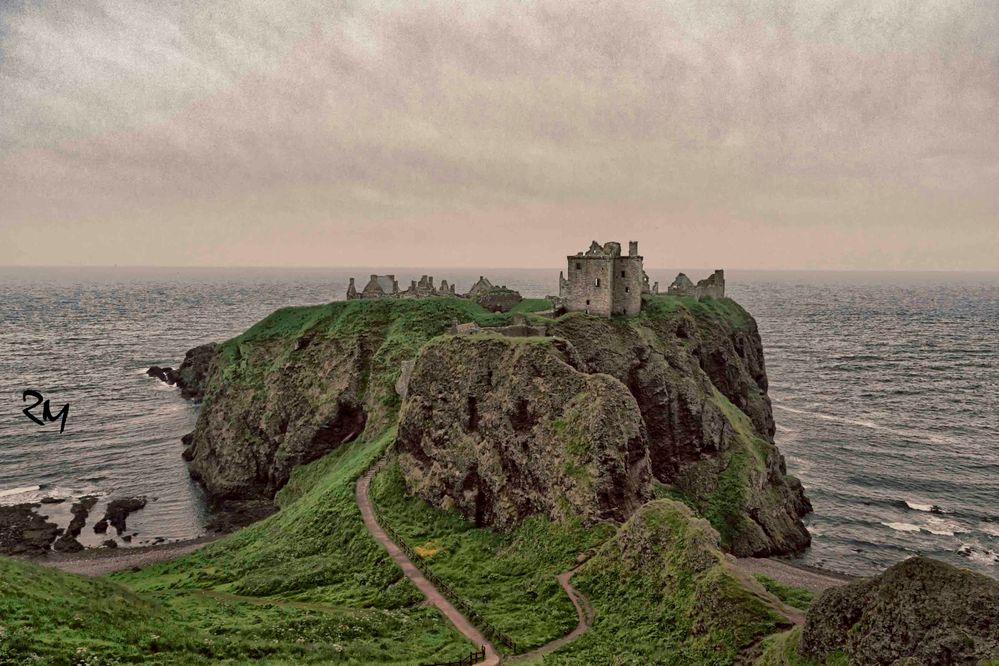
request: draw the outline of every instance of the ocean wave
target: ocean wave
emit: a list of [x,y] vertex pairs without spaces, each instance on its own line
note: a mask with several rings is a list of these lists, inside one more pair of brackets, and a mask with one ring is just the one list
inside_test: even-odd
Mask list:
[[934,535],[945,536],[955,536],[956,534],[969,532],[970,530],[964,527],[955,521],[934,517],[930,517],[927,521],[926,530]]
[[983,547],[977,544],[962,544],[956,552],[960,555],[974,562],[994,565],[999,564],[999,553]]
[[17,487],[9,489],[0,490],[0,498],[23,494],[40,490],[41,486],[35,485],[33,486]]
[[903,501],[908,508],[917,511],[941,514],[946,512],[937,505],[928,503],[919,503],[905,499]]
[[772,407],[781,410],[822,420],[850,425],[888,433],[902,437],[914,439],[921,439],[933,444],[952,444],[956,442],[953,438],[930,434],[924,431],[915,432],[888,427],[869,420],[854,419],[815,411],[798,409],[782,404],[775,400]]
[[906,532],[920,532],[922,528],[916,525],[910,523],[896,522],[881,522],[881,524],[897,531]]

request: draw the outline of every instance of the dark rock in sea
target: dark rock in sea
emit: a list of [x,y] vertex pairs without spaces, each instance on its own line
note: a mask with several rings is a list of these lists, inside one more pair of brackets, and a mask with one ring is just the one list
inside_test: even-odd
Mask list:
[[40,500],[40,504],[54,504],[63,503],[65,500],[65,498],[45,497]]
[[146,504],[148,500],[144,497],[134,497],[132,498],[123,498],[111,500],[108,505],[104,517],[93,526],[96,533],[105,533],[109,524],[114,527],[120,536],[126,529],[126,519],[129,514],[143,508]]
[[147,375],[158,379],[170,385],[176,385],[176,374],[172,367],[162,367],[153,365],[146,372]]
[[915,557],[889,568],[879,576],[827,590],[809,607],[801,637],[800,650],[805,656],[821,661],[832,652],[844,651],[851,664],[975,664],[999,657],[999,582],[989,577],[927,558]]
[[0,554],[9,555],[36,555],[46,553],[61,531],[56,524],[47,521],[46,517],[39,515],[35,511],[41,504],[25,503],[0,507]]
[[90,511],[97,502],[97,497],[91,496],[85,496],[71,506],[71,512],[73,517],[65,531],[53,544],[53,549],[60,552],[75,552],[84,549],[77,539],[86,523]]
[[198,400],[203,399],[205,383],[218,346],[216,343],[209,343],[194,348],[188,351],[180,367],[176,370],[170,367],[153,366],[148,369],[146,374],[159,379],[170,385],[175,385],[181,389],[182,398]]
[[117,542],[113,539],[108,539],[102,542],[102,546],[106,548],[114,549],[118,548]]

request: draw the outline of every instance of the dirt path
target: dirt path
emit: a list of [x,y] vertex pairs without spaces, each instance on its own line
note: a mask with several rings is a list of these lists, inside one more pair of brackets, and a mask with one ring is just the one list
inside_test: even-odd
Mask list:
[[594,612],[589,600],[571,585],[570,580],[579,567],[579,566],[561,574],[557,578],[561,586],[569,597],[576,610],[579,622],[574,630],[568,634],[527,653],[508,659],[507,663],[518,663],[530,661],[554,651],[575,640],[589,629],[593,620]]
[[102,576],[118,571],[145,566],[191,553],[220,537],[216,536],[209,536],[190,540],[158,545],[112,549],[105,548],[88,550],[73,554],[51,553],[44,557],[31,559],[33,563],[87,576]]
[[484,647],[486,656],[477,666],[496,666],[501,663],[499,655],[490,642],[430,583],[395,543],[390,540],[375,518],[368,492],[371,479],[380,467],[376,465],[358,480],[356,487],[356,500],[366,527],[373,537],[384,547],[410,580],[414,583],[432,604],[440,610],[455,627],[461,633],[475,645]]

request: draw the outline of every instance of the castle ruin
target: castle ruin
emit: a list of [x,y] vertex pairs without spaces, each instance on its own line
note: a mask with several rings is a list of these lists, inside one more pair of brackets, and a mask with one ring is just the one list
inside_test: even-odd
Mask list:
[[455,296],[455,286],[442,279],[439,287],[435,287],[433,276],[423,275],[419,281],[413,280],[405,291],[401,291],[394,275],[378,275],[372,274],[363,290],[357,291],[354,277],[350,278],[346,296],[346,300],[382,298],[423,298],[435,296]]
[[623,315],[630,316],[640,314],[642,293],[652,293],[643,266],[643,257],[638,254],[638,242],[630,241],[628,255],[622,255],[620,242],[608,242],[602,245],[593,240],[588,251],[567,256],[567,272],[559,275],[559,301],[566,311],[577,311],[605,316]]
[[699,298],[707,297],[714,298],[725,298],[725,281],[723,269],[717,269],[709,277],[699,281],[696,285],[683,273],[679,273],[674,281],[668,288],[667,293],[673,296],[683,296]]

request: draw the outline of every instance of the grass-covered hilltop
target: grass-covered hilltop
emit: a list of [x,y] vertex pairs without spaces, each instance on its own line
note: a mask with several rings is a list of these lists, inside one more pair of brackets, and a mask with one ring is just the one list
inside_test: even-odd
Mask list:
[[[237,337],[211,348],[204,376],[187,378],[190,392],[205,396],[198,422],[185,450],[191,471],[217,504],[272,500],[279,511],[186,557],[98,579],[87,579],[0,557],[0,664],[226,663],[421,664],[458,660],[476,649],[420,593],[365,527],[354,493],[357,480],[380,461],[369,494],[382,525],[407,546],[417,564],[515,647],[493,641],[511,664],[805,664],[976,663],[999,647],[999,622],[983,622],[999,615],[995,581],[924,560],[904,564],[914,569],[828,591],[815,600],[802,591],[744,573],[731,556],[790,554],[810,543],[800,518],[810,507],[799,482],[788,474],[776,446],[761,342],[754,319],[733,300],[646,295],[639,315],[607,319],[573,312],[556,318],[537,315],[551,305],[545,300],[523,300],[512,314],[493,314],[460,297],[358,300],[279,310]],[[576,628],[578,612],[557,577],[569,571],[586,607],[587,630],[549,653],[532,652]],[[947,596],[953,588],[972,590],[977,614],[958,612],[962,595]],[[900,622],[908,639],[895,651],[892,628]],[[903,590],[898,581],[916,577],[921,587]],[[925,611],[927,595],[939,605],[937,612]]]

